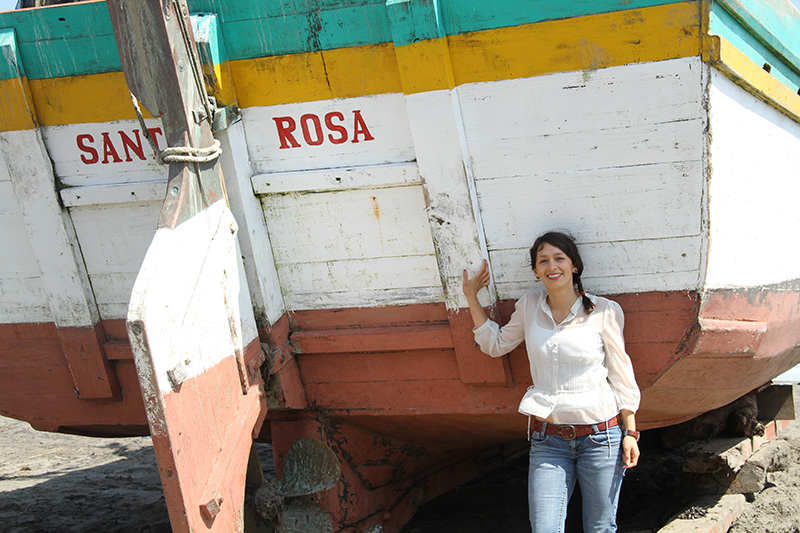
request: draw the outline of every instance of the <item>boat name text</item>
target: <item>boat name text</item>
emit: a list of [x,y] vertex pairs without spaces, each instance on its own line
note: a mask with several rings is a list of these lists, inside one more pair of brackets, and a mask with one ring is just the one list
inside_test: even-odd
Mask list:
[[[310,113],[304,114],[297,120],[290,116],[272,117],[275,123],[280,144],[280,149],[297,148],[301,147],[301,139],[307,146],[318,146],[327,141],[336,145],[348,142],[355,143],[374,140],[362,115],[360,110],[353,110],[352,127],[349,132],[345,122],[345,116],[342,112],[334,111],[325,114],[322,118],[316,114]],[[299,122],[301,136],[296,133]],[[327,134],[323,130],[323,122]]]
[[[93,134],[80,134],[76,136],[76,144],[81,153],[80,158],[83,163],[87,165],[95,164],[99,162],[103,164],[129,162],[134,160],[132,153],[140,160],[144,161],[146,157],[142,140],[139,129],[133,129],[130,135],[123,131],[116,131],[120,140],[116,140],[116,135],[112,137],[111,132],[104,132],[100,133],[101,138],[96,140]],[[159,150],[158,135],[164,136],[161,127],[146,128]],[[102,160],[99,156],[102,152]]]

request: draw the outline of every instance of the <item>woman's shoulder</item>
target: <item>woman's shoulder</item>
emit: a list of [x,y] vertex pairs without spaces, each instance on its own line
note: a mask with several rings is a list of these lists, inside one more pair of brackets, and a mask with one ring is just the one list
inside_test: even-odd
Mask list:
[[619,303],[614,300],[600,296],[595,295],[586,293],[587,295],[594,304],[596,309],[603,311],[609,310],[615,313],[622,313],[622,309]]

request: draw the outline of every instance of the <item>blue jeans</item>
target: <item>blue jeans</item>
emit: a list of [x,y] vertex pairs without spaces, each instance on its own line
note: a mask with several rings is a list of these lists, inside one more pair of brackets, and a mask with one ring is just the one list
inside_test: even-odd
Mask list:
[[533,533],[563,533],[568,502],[574,490],[576,481],[580,484],[582,497],[583,533],[615,532],[617,507],[622,480],[624,474],[621,449],[622,431],[620,425],[592,435],[569,440],[539,432],[532,432],[528,488],[529,498],[529,515]]

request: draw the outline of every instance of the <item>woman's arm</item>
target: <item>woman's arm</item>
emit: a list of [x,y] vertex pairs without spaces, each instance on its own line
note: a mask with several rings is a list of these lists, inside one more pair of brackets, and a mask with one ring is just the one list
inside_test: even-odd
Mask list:
[[[622,440],[623,468],[627,469],[635,467],[638,463],[640,452],[638,446],[638,442],[636,438],[630,435],[625,435]],[[633,411],[626,409],[622,409],[620,413],[622,421],[623,431],[629,430],[636,431],[635,415]]]
[[478,300],[477,293],[483,288],[489,285],[490,279],[488,262],[484,259],[478,272],[471,279],[465,269],[463,273],[462,289],[468,301],[471,315],[474,325],[475,340],[483,352],[493,357],[499,357],[509,352],[521,344],[524,339],[524,314],[522,300],[518,301],[514,312],[505,326],[501,328],[494,322],[490,320]]
[[[623,431],[628,430],[636,431],[635,412],[639,406],[641,395],[635,379],[632,363],[626,351],[623,334],[624,324],[624,315],[620,306],[615,302],[609,300],[608,307],[604,312],[602,337],[605,350],[609,381],[614,389],[615,398],[620,409]],[[637,439],[632,436],[624,436],[622,442],[623,462],[626,469],[636,467],[640,455]]]

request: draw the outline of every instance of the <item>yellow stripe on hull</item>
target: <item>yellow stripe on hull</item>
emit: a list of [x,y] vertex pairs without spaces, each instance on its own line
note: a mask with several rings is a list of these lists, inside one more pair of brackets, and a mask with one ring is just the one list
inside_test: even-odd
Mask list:
[[561,20],[449,37],[456,85],[461,84],[538,76],[558,72],[596,69],[633,63],[650,62],[700,55],[701,46],[701,14],[699,1]]
[[379,94],[403,92],[401,84],[394,49],[392,42],[375,45],[337,49],[328,51],[298,54],[234,61],[230,63],[240,107],[253,107]]
[[13,78],[15,79],[0,80],[0,131],[15,131],[20,130],[33,129],[37,126],[36,119],[29,105],[31,101],[31,97],[28,80],[25,78]]
[[719,69],[735,83],[739,85],[752,94],[771,105],[794,120],[800,123],[800,95],[794,92],[754,62],[725,39],[717,36],[709,36],[704,45],[704,59]]
[[[92,122],[106,122],[135,119],[136,115],[128,95],[129,91],[122,72],[117,72],[70,77],[30,80],[31,91],[36,105],[36,113],[40,124],[46,126]],[[152,116],[143,109],[143,114],[147,117]]]

